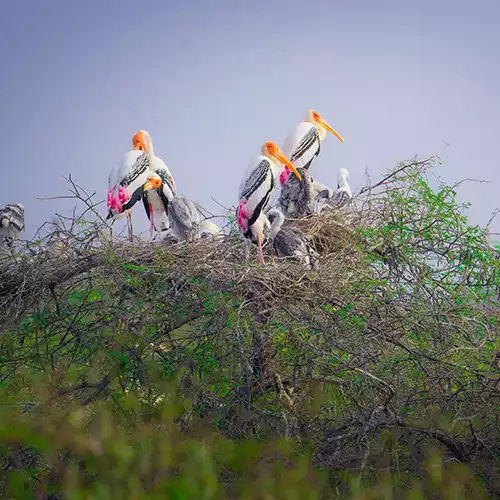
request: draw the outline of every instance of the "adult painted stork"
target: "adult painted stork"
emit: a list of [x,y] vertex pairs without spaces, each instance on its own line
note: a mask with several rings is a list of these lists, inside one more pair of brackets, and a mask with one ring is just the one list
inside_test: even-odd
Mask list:
[[264,227],[271,227],[264,211],[269,202],[270,195],[278,181],[282,168],[279,162],[285,165],[301,180],[300,174],[288,159],[280,150],[274,142],[266,142],[261,149],[261,153],[248,167],[239,188],[239,205],[236,211],[236,215],[239,227],[246,240],[246,257],[248,258],[252,243],[257,244],[258,259],[263,265],[264,261],[262,249]]
[[318,206],[318,213],[327,208],[340,208],[349,203],[352,198],[352,192],[349,183],[349,171],[345,168],[340,168],[338,175],[338,179],[337,188],[334,192],[331,188],[324,187],[317,195],[318,204],[322,199],[326,199],[321,208]]
[[152,140],[150,134],[145,130],[140,130],[133,136],[133,146],[134,150],[146,152],[150,163],[150,169],[157,173],[162,180],[162,184],[158,189],[145,191],[142,198],[147,217],[150,221],[150,239],[152,239],[154,229],[158,232],[167,229],[163,215],[168,213],[168,207],[169,203],[176,194],[176,188],[173,176],[163,160],[155,155]]
[[200,212],[194,203],[183,195],[179,195],[173,197],[169,203],[168,210],[168,216],[171,226],[172,233],[176,237],[177,241],[193,241],[199,238],[200,234],[201,214]]
[[111,170],[108,180],[108,212],[107,219],[117,218],[121,215],[125,213],[127,217],[128,225],[129,237],[132,242],[133,239],[133,231],[131,215],[131,209],[142,197],[144,192],[152,189],[156,189],[160,187],[162,183],[160,176],[151,170],[148,155],[144,152],[137,150],[131,150],[125,153],[120,164]]
[[[308,171],[315,157],[319,155],[321,143],[329,132],[343,142],[343,138],[314,110],[309,110],[304,121],[298,124],[293,133],[285,139],[282,150],[296,168],[303,174],[303,169]],[[290,176],[290,170],[286,168],[280,175],[281,193],[279,199],[279,205],[287,215],[300,216],[311,214],[314,208],[314,195],[318,192],[318,187],[310,177],[303,175],[304,180],[299,182],[304,186],[297,185],[299,181],[294,176]]]
[[267,216],[271,224],[271,228],[268,238],[273,245],[275,252],[278,257],[286,257],[302,264],[309,269],[313,268],[314,259],[319,255],[313,249],[305,235],[298,229],[291,227],[282,227],[286,217],[279,209],[272,209],[268,211]]
[[24,214],[24,206],[21,204],[9,204],[0,208],[0,241],[11,242],[13,239],[18,237],[19,233],[25,229]]

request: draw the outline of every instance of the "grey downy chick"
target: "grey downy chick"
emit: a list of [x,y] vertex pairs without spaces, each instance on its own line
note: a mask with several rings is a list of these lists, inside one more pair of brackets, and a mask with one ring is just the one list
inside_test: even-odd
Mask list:
[[310,270],[313,267],[315,259],[319,255],[313,249],[305,235],[298,229],[291,227],[283,227],[285,219],[284,213],[277,209],[272,209],[266,214],[271,224],[268,240],[272,245],[277,256],[281,258],[285,257],[300,263]]

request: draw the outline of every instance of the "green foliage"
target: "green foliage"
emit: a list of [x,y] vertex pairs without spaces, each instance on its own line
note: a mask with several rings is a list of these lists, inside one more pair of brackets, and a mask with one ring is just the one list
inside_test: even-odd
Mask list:
[[[68,258],[64,279],[46,286],[39,277],[36,297],[13,296],[10,305],[25,301],[13,316],[5,317],[0,343],[0,487],[1,498],[35,498],[102,499],[113,498],[371,499],[486,498],[486,492],[499,495],[499,366],[493,363],[500,349],[498,304],[499,262],[482,228],[470,226],[457,201],[456,189],[443,184],[432,190],[421,165],[416,163],[392,176],[389,189],[378,195],[371,193],[352,241],[339,243],[337,255],[327,256],[319,269],[307,273],[292,264],[264,268],[243,262],[236,244],[237,230],[219,251],[211,247],[165,248],[83,246],[81,259],[99,255],[98,265],[74,274],[75,262]],[[42,261],[24,267],[35,276]],[[10,295],[3,290],[0,298],[6,302]],[[348,262],[343,252],[356,255]]]

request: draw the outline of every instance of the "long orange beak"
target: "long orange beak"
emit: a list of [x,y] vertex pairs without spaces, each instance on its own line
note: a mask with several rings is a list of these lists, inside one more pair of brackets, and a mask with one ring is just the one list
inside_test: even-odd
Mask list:
[[158,188],[160,187],[162,183],[161,179],[150,178],[144,185],[144,191],[157,189]]
[[301,176],[299,172],[297,170],[291,163],[285,155],[279,150],[277,150],[274,154],[273,156],[288,167],[297,177],[301,182]]
[[143,134],[140,132],[138,132],[134,135],[133,140],[133,149],[136,150],[144,151],[146,150],[144,138]]
[[325,120],[321,118],[320,122],[323,127],[324,127],[331,133],[335,136],[343,143],[344,141],[343,139],[338,132],[335,131]]

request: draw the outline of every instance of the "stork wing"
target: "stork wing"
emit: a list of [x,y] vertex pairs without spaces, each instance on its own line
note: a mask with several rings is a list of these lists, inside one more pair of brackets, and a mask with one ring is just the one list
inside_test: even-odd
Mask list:
[[351,198],[350,194],[344,189],[346,188],[342,188],[338,189],[334,192],[332,197],[327,203],[331,206],[336,208],[340,208],[344,206],[350,202]]
[[169,209],[168,214],[173,223],[184,230],[190,230],[200,224],[201,217],[196,205],[190,200],[183,196],[175,196],[169,204]]
[[19,204],[10,204],[0,208],[0,222],[2,227],[7,228],[12,228],[16,231],[23,231],[25,226],[24,221],[24,207]]
[[118,213],[123,213],[123,211],[132,208],[141,198],[144,191],[143,187],[151,173],[149,159],[146,153],[136,150],[131,150],[125,154],[119,167],[116,174],[117,183],[115,185],[110,196],[110,212],[111,216]]
[[173,196],[177,195],[175,182],[173,177],[169,169],[165,163],[161,158],[155,156],[152,163],[151,168],[153,170],[161,177],[163,184],[168,186],[171,191]]
[[251,169],[249,175],[241,182],[239,195],[240,203],[244,203],[244,210],[247,215],[243,218],[247,221],[245,230],[257,220],[263,209],[267,206],[271,192],[274,189],[275,181],[272,169],[271,163],[266,157],[259,157],[260,161],[255,168]]
[[320,139],[318,129],[311,123],[302,122],[296,127],[295,131],[286,138],[283,145],[282,151],[296,168],[300,167],[308,169],[313,160],[320,152]]

